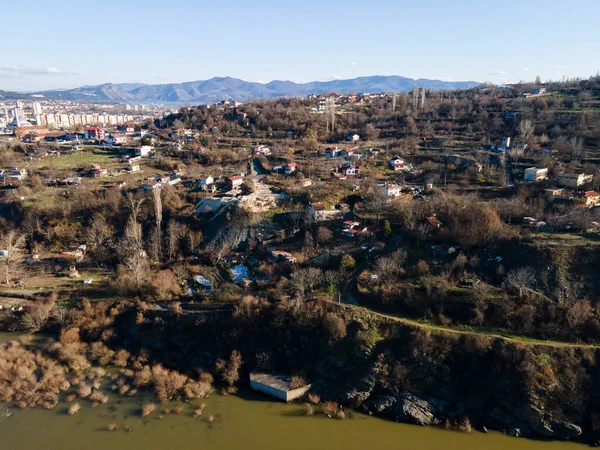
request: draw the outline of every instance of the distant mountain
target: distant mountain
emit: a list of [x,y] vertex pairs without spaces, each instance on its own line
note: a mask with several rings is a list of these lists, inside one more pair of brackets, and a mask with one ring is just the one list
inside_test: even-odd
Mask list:
[[174,84],[149,85],[137,83],[107,84],[96,86],[88,86],[67,90],[51,90],[37,93],[51,99],[78,100],[92,100],[106,102],[133,103],[204,103],[230,99],[245,101],[256,99],[271,99],[292,96],[303,96],[333,92],[344,94],[365,92],[370,93],[393,92],[409,92],[416,86],[437,90],[454,90],[475,87],[480,84],[474,81],[446,82],[438,80],[420,79],[416,80],[398,76],[370,76],[352,79],[321,82],[297,83],[289,81],[273,81],[266,84],[228,77]]

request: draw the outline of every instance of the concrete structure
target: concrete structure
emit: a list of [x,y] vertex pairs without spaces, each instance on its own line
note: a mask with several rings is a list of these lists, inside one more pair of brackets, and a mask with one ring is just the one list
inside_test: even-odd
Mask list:
[[351,142],[356,142],[360,140],[360,135],[351,133],[347,136],[347,140]]
[[234,176],[228,177],[225,181],[226,185],[229,190],[234,190],[232,189],[239,188],[243,183],[243,177],[238,175],[239,176]]
[[600,195],[598,192],[594,191],[586,191],[580,195],[581,202],[586,206],[590,207],[597,206],[600,202]]
[[260,373],[251,373],[250,376],[251,388],[255,390],[283,401],[288,402],[302,397],[310,390],[311,386],[310,384],[299,387],[293,387],[291,377],[283,375],[275,375]]
[[583,173],[575,174],[577,173],[563,173],[558,173],[558,178],[557,182],[559,186],[567,187],[572,188],[576,188],[588,182],[591,182],[593,178],[593,175],[587,175]]
[[547,179],[548,173],[548,168],[539,168],[533,167],[525,169],[524,178],[525,181],[531,181],[535,182]]
[[149,156],[152,150],[152,147],[147,145],[141,145],[143,146],[139,146],[136,150],[136,156],[145,157]]

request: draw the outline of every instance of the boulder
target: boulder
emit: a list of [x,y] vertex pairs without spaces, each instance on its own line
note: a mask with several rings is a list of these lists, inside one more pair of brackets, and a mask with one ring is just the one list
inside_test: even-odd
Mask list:
[[439,412],[436,407],[429,402],[419,398],[409,393],[404,393],[396,398],[396,406],[395,410],[396,414],[396,419],[400,421],[421,425],[436,425],[441,423],[442,421],[440,417],[438,417]]

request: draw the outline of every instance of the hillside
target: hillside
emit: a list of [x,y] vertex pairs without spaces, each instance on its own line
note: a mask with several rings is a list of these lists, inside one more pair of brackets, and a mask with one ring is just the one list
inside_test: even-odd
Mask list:
[[450,90],[474,87],[480,84],[474,81],[456,82],[446,82],[438,80],[420,79],[416,80],[398,76],[371,76],[353,79],[322,82],[297,83],[289,81],[275,81],[265,84],[228,77],[174,84],[146,85],[133,83],[114,84],[110,83],[94,86],[88,86],[67,90],[52,90],[39,93],[51,99],[80,100],[90,100],[116,102],[162,103],[200,103],[232,99],[243,101],[255,99],[272,99],[291,96],[304,96],[314,93],[338,92],[343,94],[362,92],[376,93],[385,92],[409,92],[415,85],[435,90]]

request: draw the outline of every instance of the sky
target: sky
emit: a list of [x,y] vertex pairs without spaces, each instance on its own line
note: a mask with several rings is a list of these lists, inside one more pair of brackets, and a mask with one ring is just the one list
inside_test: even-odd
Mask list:
[[225,1],[105,0],[98,2],[63,0],[28,0],[25,5],[1,8],[0,44],[0,90],[30,91],[122,82],[159,84],[208,79],[217,76],[230,76],[250,81],[292,80],[298,82],[376,75],[398,75],[415,78],[503,83],[534,79],[538,74],[543,80],[594,76],[600,68],[600,0],[524,0],[509,2],[494,0],[283,0]]

